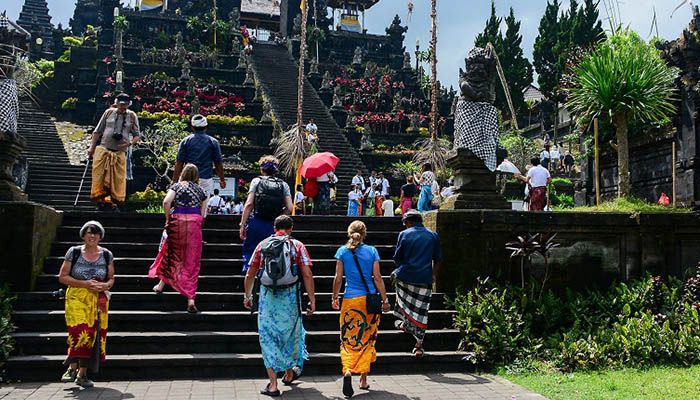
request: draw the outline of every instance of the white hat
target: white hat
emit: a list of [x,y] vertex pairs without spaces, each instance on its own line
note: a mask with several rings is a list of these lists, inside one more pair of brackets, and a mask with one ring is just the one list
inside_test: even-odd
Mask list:
[[195,114],[191,119],[191,124],[193,127],[200,128],[206,127],[208,124],[206,117],[200,114]]
[[91,221],[88,221],[81,227],[80,232],[80,236],[82,239],[84,235],[87,230],[90,226],[94,226],[98,228],[100,230],[101,234],[101,239],[104,239],[105,235],[105,230],[100,222],[93,220],[89,220]]

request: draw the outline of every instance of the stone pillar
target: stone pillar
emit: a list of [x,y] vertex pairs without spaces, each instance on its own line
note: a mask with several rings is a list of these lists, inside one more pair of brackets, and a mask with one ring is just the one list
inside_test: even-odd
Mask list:
[[468,209],[511,209],[510,203],[498,192],[495,173],[488,170],[481,159],[476,156],[468,149],[458,148],[450,156],[447,160],[448,166],[454,170],[454,178],[455,194],[449,197],[443,202],[441,209],[447,210]]

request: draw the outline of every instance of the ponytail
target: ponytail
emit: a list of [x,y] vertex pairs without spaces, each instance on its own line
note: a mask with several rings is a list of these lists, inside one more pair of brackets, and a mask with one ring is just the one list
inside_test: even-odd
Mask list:
[[363,242],[366,236],[366,225],[361,221],[353,221],[349,226],[347,231],[349,239],[345,246],[350,250],[354,250],[358,248]]

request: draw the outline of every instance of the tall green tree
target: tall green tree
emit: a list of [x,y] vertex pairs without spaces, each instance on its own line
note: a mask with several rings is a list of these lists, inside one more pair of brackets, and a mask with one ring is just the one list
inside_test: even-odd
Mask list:
[[584,4],[579,8],[577,15],[577,23],[574,28],[572,39],[573,44],[583,47],[588,47],[604,39],[604,31],[602,27],[602,23],[599,18],[599,13],[598,9],[599,1],[589,0],[584,0]]
[[533,63],[538,75],[538,82],[540,90],[548,99],[554,99],[556,92],[558,83],[561,77],[561,69],[558,55],[555,51],[559,42],[560,33],[559,18],[559,10],[560,4],[558,0],[548,0],[544,15],[541,19],[538,30],[539,34],[535,40],[533,54]]
[[619,29],[589,53],[574,69],[572,80],[574,85],[569,92],[567,107],[576,116],[578,121],[589,121],[600,116],[609,117],[615,127],[618,162],[618,197],[624,197],[630,195],[628,127],[631,121],[645,123],[661,121],[672,116],[677,111],[674,102],[676,91],[674,83],[678,72],[669,66],[661,59],[659,51],[651,44],[647,44],[635,33],[628,29]]
[[[492,0],[491,9],[491,14],[482,33],[476,37],[475,45],[479,47],[485,47],[488,43],[492,43],[500,60],[516,113],[525,109],[523,91],[532,81],[532,64],[525,58],[522,46],[522,36],[520,32],[521,22],[515,18],[513,7],[510,10],[509,15],[505,18],[506,26],[505,37],[500,28],[504,18],[498,17],[495,4]],[[509,115],[510,111],[502,84],[499,82],[496,86],[496,98],[495,105],[500,111]]]

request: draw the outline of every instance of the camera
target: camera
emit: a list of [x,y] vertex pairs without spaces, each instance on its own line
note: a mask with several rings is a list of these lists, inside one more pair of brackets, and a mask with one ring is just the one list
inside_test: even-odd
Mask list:
[[112,134],[112,138],[116,141],[122,141],[124,137],[122,133],[118,132],[116,132]]
[[58,300],[62,300],[65,299],[65,293],[64,289],[61,288],[61,289],[51,292],[50,295],[53,298]]

